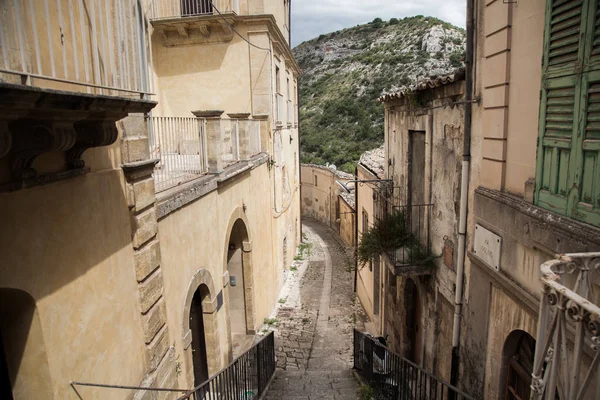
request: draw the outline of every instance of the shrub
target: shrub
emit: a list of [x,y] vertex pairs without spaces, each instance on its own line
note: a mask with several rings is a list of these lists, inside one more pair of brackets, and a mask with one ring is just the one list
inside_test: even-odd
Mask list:
[[399,20],[396,18],[392,18],[389,20],[389,24],[391,25],[395,25],[399,24]]
[[420,243],[419,239],[411,230],[408,221],[404,212],[394,212],[375,221],[374,225],[365,232],[362,233],[361,241],[358,248],[358,258],[360,263],[365,264],[375,257],[385,253],[390,253],[403,248],[407,249],[407,260],[409,264],[415,265],[431,265],[435,257],[433,256],[428,248]]

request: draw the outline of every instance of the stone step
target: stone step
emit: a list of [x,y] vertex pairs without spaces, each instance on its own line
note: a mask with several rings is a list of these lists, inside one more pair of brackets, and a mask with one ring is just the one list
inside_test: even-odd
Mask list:
[[341,371],[280,371],[276,373],[275,377],[266,394],[265,400],[285,399],[294,400],[342,400],[351,400],[358,399],[358,392],[359,384],[351,370]]

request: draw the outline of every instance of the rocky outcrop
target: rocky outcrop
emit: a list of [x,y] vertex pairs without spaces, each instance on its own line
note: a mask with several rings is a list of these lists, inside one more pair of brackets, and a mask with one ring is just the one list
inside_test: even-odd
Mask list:
[[383,109],[377,100],[384,93],[397,92],[433,75],[445,75],[463,66],[465,42],[465,31],[435,18],[419,16],[398,20],[382,21],[377,19],[370,23],[327,34],[297,46],[293,51],[303,73],[300,79],[302,131],[301,139],[303,162],[321,164],[330,163],[347,172],[353,172],[355,164],[364,151],[375,148],[383,142]]

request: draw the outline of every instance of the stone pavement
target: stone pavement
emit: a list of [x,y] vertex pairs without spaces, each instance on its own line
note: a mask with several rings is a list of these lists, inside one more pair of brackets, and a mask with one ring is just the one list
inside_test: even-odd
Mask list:
[[356,399],[359,385],[352,373],[353,357],[352,352],[353,328],[364,329],[365,315],[353,292],[352,253],[342,246],[328,227],[308,219],[303,226],[306,242],[311,243],[309,261],[302,264],[294,274],[295,282],[287,297],[281,300],[281,304],[276,317],[275,341],[278,370],[266,397],[267,400],[279,399],[302,400],[327,399]]

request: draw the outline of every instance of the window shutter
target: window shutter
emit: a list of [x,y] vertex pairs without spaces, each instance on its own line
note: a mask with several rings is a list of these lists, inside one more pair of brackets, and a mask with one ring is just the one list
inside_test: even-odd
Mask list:
[[584,75],[582,84],[585,88],[582,97],[582,114],[583,118],[582,127],[578,135],[576,145],[581,151],[579,152],[575,174],[577,185],[577,191],[572,206],[574,217],[588,223],[600,226],[600,71],[594,71]]
[[573,186],[572,178],[573,164],[573,139],[577,134],[577,112],[576,114],[577,84],[575,76],[568,76],[560,78],[547,79],[542,90],[542,109],[540,115],[540,141],[538,145],[537,176],[536,183],[538,188],[537,195],[538,204],[558,213],[567,214],[567,200],[569,193],[569,188]]
[[591,35],[591,45],[588,65],[590,70],[596,70],[600,69],[600,8],[597,1],[590,1],[588,13],[588,26],[590,27]]
[[600,225],[600,12],[596,0],[548,0],[544,55],[544,70],[540,111],[538,153],[536,177],[536,203],[555,212],[575,218],[591,224]]
[[549,0],[547,24],[546,30],[547,40],[547,49],[545,52],[545,57],[546,73],[552,76],[559,76],[573,74],[574,67],[581,64],[580,60],[583,60],[583,54],[580,44],[581,32],[585,28],[586,20],[582,18],[584,7],[584,0]]

